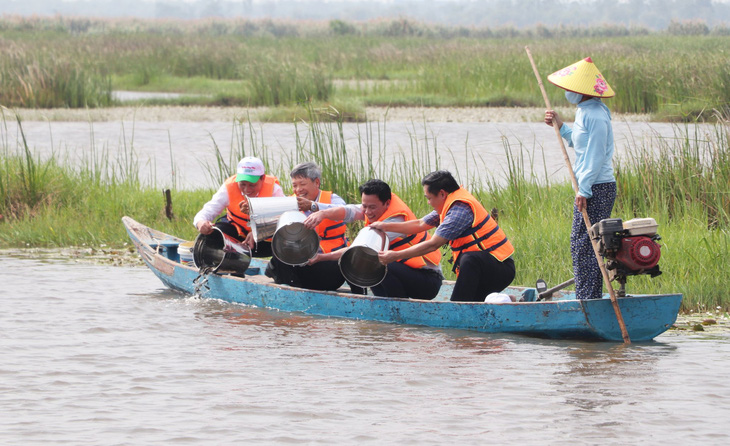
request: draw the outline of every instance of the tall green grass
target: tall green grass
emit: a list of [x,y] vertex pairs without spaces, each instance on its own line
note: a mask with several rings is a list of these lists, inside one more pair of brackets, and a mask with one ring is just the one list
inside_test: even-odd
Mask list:
[[630,143],[627,158],[617,166],[618,187],[622,191],[631,191],[619,195],[617,205],[634,213],[659,215],[668,222],[675,223],[688,215],[696,215],[707,229],[727,228],[730,221],[730,151],[728,151],[730,131],[727,125],[718,125],[706,134],[701,127],[677,127],[674,138],[653,138]]
[[[1,18],[0,23],[0,77],[3,83],[0,103],[12,107],[93,107],[110,105],[110,88],[212,95],[193,102],[256,106],[287,106],[310,101],[321,104],[352,101],[375,105],[478,106],[543,106],[524,48],[529,43],[543,77],[580,59],[591,56],[618,94],[609,104],[614,111],[632,113],[659,113],[665,119],[687,120],[712,118],[711,111],[730,105],[730,35],[723,32],[699,33],[678,25],[661,32],[611,26],[593,28],[473,29],[449,28],[401,20],[331,25],[326,23],[229,20],[182,21],[33,19]],[[554,104],[563,103],[562,89],[548,85],[548,94]],[[374,86],[352,85],[352,81],[380,80]],[[180,79],[206,79],[211,82],[181,82]],[[686,60],[702,60],[700,69]]]
[[[161,190],[140,180],[140,163],[135,154],[132,141],[125,141],[117,156],[111,158],[109,148],[92,146],[77,160],[71,161],[54,153],[44,157],[34,154],[24,136],[17,141],[8,141],[7,120],[2,119],[0,160],[0,190],[3,198],[0,202],[0,246],[47,246],[51,247],[110,244],[120,246],[124,244],[125,231],[118,223],[122,215],[137,215],[170,231],[185,236],[192,236],[195,230],[189,220],[198,206],[211,195],[206,191],[184,192],[173,190],[174,213],[184,217],[170,222],[165,218],[164,205]],[[9,117],[5,111],[2,118]]]
[[86,67],[67,58],[59,58],[21,52],[9,54],[0,49],[0,104],[15,107],[40,108],[92,108],[112,105],[112,87],[110,77],[101,70],[91,67]]
[[[645,276],[629,278],[629,293],[683,292],[685,310],[729,309],[727,262],[730,245],[730,152],[728,116],[720,116],[721,123],[703,127],[708,132],[691,133],[688,127],[676,126],[676,137],[631,143],[629,158],[615,160],[619,195],[612,215],[626,220],[637,217],[654,217],[658,223],[663,247],[660,265],[665,274],[653,279]],[[211,195],[213,190],[172,191],[175,217],[171,222],[165,216],[163,195],[152,185],[141,182],[132,143],[126,141],[118,157],[110,160],[107,149],[92,147],[78,168],[55,156],[43,160],[33,155],[26,141],[2,141],[0,188],[5,198],[0,204],[0,246],[58,246],[88,244],[122,245],[128,240],[118,218],[128,214],[151,226],[192,240],[196,233],[190,221]],[[381,178],[421,216],[430,212],[419,181],[426,173],[439,168],[450,154],[439,147],[437,138],[429,135],[426,125],[412,124],[411,146],[395,154],[384,136],[386,122],[360,123],[356,138],[345,138],[342,123],[313,122],[300,124],[296,146],[287,156],[274,155],[264,143],[261,132],[252,121],[234,123],[235,147],[227,159],[212,140],[215,162],[205,166],[215,184],[231,175],[240,156],[253,155],[263,158],[269,171],[279,176],[286,193],[290,193],[289,170],[300,161],[315,161],[323,167],[323,188],[334,191],[351,203],[359,203],[358,185],[370,178]],[[550,183],[545,171],[542,148],[536,145],[510,144],[503,142],[507,159],[502,180],[468,177],[466,173],[454,172],[458,180],[480,199],[487,209],[495,209],[501,226],[516,247],[517,283],[531,285],[539,276],[552,285],[567,280],[572,274],[569,245],[573,192],[569,182]],[[470,163],[476,170],[491,171],[477,153],[469,153]],[[453,277],[447,264],[443,266],[448,277]],[[359,226],[350,227],[351,237]]]

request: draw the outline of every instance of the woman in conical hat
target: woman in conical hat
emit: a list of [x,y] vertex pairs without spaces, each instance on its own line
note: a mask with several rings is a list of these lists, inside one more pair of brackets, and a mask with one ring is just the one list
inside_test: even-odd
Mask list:
[[548,81],[565,90],[566,99],[577,106],[573,127],[565,125],[558,114],[553,110],[547,110],[545,114],[545,123],[552,127],[554,121],[559,126],[561,135],[575,151],[575,160],[573,167],[578,185],[578,191],[575,197],[572,229],[571,234],[571,250],[575,279],[577,299],[593,299],[602,297],[602,277],[581,212],[586,209],[592,224],[610,216],[616,196],[616,182],[613,172],[612,159],[614,151],[614,140],[611,122],[611,113],[601,99],[613,97],[615,93],[590,58],[585,58],[548,76]]

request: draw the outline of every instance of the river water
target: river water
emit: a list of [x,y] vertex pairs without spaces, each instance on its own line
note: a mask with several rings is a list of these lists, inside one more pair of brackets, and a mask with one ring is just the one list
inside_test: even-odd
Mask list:
[[[218,188],[218,181],[211,178],[211,166],[217,166],[215,152],[217,147],[225,160],[243,144],[249,155],[254,148],[267,151],[273,163],[285,163],[294,155],[297,138],[307,141],[307,126],[284,123],[259,123],[236,125],[232,122],[132,121],[108,122],[48,122],[28,121],[22,123],[23,135],[15,122],[7,122],[0,130],[0,141],[12,151],[21,147],[22,135],[33,153],[46,156],[52,153],[74,165],[92,160],[92,147],[97,162],[104,153],[111,164],[117,167],[127,165],[132,158],[143,180],[161,187],[197,188],[201,187]],[[505,145],[510,146],[514,162],[526,173],[534,172],[539,179],[563,180],[568,178],[568,172],[555,132],[541,122],[375,122],[367,124],[345,123],[343,129],[344,141],[351,156],[359,156],[361,145],[369,145],[378,155],[373,156],[375,166],[389,166],[404,154],[407,159],[420,154],[438,152],[440,167],[450,169],[464,185],[474,178],[503,183],[510,166]],[[674,138],[679,127],[665,123],[629,122],[616,119],[614,125],[617,157],[625,157],[628,151],[642,146],[651,147],[655,137]],[[690,139],[694,137],[695,126],[690,126]]]
[[[700,334],[672,331],[650,343],[630,345],[556,341],[314,317],[195,299],[167,290],[146,268],[105,266],[60,259],[37,259],[0,254],[0,409],[0,444],[287,444],[566,444],[727,444],[730,440],[725,423],[730,416],[730,337],[725,333]],[[217,187],[204,166],[215,163],[215,146],[227,157],[240,138],[232,122],[23,122],[23,132],[33,153],[66,157],[77,163],[89,158],[92,147],[118,161],[133,148],[142,176],[161,187]],[[508,164],[503,143],[522,148],[529,167],[554,179],[568,175],[553,130],[540,123],[399,123],[375,128],[374,146],[385,146],[386,158],[419,147],[437,147],[444,167],[465,174],[503,178]],[[253,136],[246,127],[244,138],[253,137],[278,160],[291,156],[297,135],[292,124],[254,124]],[[624,156],[629,146],[658,135],[672,137],[677,129],[670,124],[614,122],[618,155]],[[363,124],[345,124],[346,145],[354,151],[369,129]],[[15,123],[5,123],[0,135],[5,148],[17,147],[21,136]],[[474,162],[474,153],[488,162]]]
[[725,445],[730,441],[726,422],[730,416],[730,336],[726,333],[667,332],[651,342],[631,345],[546,340],[317,317],[259,309],[189,297],[167,290],[145,267],[107,266],[64,259],[21,257],[0,253],[0,409],[0,444],[117,445],[158,444],[481,444],[543,445],[548,444],[692,444]]

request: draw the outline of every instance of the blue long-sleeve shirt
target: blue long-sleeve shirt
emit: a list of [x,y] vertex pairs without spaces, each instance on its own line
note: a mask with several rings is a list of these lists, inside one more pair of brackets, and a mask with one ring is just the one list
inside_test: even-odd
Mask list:
[[611,114],[607,106],[596,97],[578,104],[574,123],[572,129],[567,125],[562,125],[560,131],[562,137],[566,139],[575,152],[575,162],[573,166],[578,185],[579,195],[588,198],[592,197],[591,187],[595,184],[614,182],[612,159],[614,151],[614,140],[611,122]]

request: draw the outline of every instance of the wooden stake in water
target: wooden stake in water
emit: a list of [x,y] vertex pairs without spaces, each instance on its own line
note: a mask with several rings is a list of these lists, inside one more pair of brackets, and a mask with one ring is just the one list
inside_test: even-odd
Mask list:
[[[630,344],[630,340],[613,287],[612,286],[604,263],[598,250],[597,242],[591,239],[592,246],[604,281],[609,292],[610,297],[622,335],[625,344]],[[558,126],[555,119],[553,121],[553,127],[556,133],[563,155],[565,161],[571,176],[572,185],[575,193],[578,194],[578,186],[576,177],[574,172]],[[544,99],[547,109],[552,110],[547,94],[529,48],[526,46],[525,48]],[[586,209],[584,207],[582,214],[587,230],[590,230],[591,223]]]

